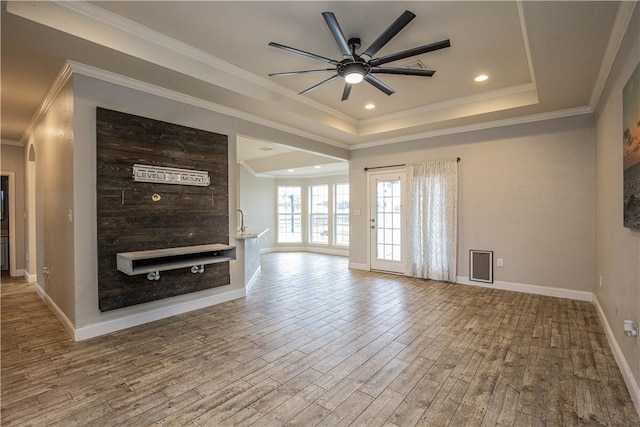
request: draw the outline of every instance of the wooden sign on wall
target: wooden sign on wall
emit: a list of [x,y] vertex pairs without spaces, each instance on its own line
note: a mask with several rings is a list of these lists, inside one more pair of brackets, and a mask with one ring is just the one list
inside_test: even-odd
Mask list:
[[163,184],[189,185],[200,186],[208,186],[211,182],[208,172],[174,168],[161,167],[135,164],[133,167],[133,179],[137,182],[149,182]]
[[[230,284],[229,262],[206,266],[204,273],[194,275],[187,268],[163,272],[160,280],[148,281],[146,275],[129,276],[117,270],[116,253],[229,242],[228,171],[228,136],[100,108],[97,111],[97,220],[99,309],[106,311],[183,294]],[[135,164],[205,172],[210,176],[210,185],[170,185],[154,182],[137,182],[132,179]]]

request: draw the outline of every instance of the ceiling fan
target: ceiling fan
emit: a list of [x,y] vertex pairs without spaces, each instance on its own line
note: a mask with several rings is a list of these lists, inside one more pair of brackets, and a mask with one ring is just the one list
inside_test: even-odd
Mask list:
[[335,74],[315,85],[299,93],[301,95],[309,92],[340,77],[344,77],[345,85],[342,97],[342,102],[348,99],[353,85],[364,80],[388,95],[392,95],[395,91],[372,74],[388,74],[431,77],[436,72],[432,70],[386,67],[380,67],[384,64],[441,49],[451,47],[449,39],[414,48],[377,58],[373,58],[377,52],[402,30],[416,15],[407,10],[372,43],[365,51],[359,55],[355,52],[362,45],[359,38],[346,39],[339,25],[335,16],[332,12],[322,12],[323,17],[339,48],[342,53],[343,59],[338,61],[295,48],[272,42],[268,45],[290,52],[298,54],[333,65],[333,68],[284,72],[268,74],[273,77],[328,72],[334,72]]

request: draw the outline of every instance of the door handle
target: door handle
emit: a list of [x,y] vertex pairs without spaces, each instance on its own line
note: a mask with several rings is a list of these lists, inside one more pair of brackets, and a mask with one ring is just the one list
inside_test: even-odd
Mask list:
[[375,229],[375,225],[371,225],[370,227],[371,229]]

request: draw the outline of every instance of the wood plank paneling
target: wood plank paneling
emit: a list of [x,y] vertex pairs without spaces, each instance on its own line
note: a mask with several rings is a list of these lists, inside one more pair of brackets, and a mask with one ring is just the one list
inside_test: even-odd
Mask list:
[[[116,253],[124,252],[229,242],[228,223],[228,145],[227,136],[105,109],[97,108],[97,222],[99,307],[101,312],[230,284],[229,262],[205,266],[205,273],[193,274],[187,268],[161,272],[159,281],[148,281],[145,275],[129,276],[116,269]],[[133,182],[133,164],[208,171],[212,183],[208,187]],[[161,195],[159,201],[152,201],[153,194]]]

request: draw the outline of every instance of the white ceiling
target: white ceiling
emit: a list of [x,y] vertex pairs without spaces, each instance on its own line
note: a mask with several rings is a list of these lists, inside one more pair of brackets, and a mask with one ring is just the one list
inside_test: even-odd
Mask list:
[[[199,98],[336,146],[350,149],[397,142],[434,134],[592,112],[635,2],[592,1],[582,2],[389,1],[283,2],[257,1],[147,2],[108,1],[104,2],[2,2],[2,82],[2,139],[21,140],[36,110],[67,59]],[[343,84],[337,80],[302,96],[296,94],[329,76],[321,74],[270,78],[267,73],[322,68],[328,64],[268,46],[270,40],[340,61],[341,55],[321,15],[324,10],[334,12],[346,37],[360,37],[365,48],[405,10],[410,10],[418,16],[377,54],[381,56],[449,38],[452,47],[386,65],[401,67],[418,60],[437,72],[434,77],[377,75],[397,92],[389,97],[365,82],[353,87],[349,101],[340,102]],[[481,73],[489,74],[489,81],[476,83],[472,78]],[[377,105],[372,111],[363,108],[369,101]],[[264,157],[273,156],[266,152],[257,152]],[[262,141],[277,145],[280,141]]]

